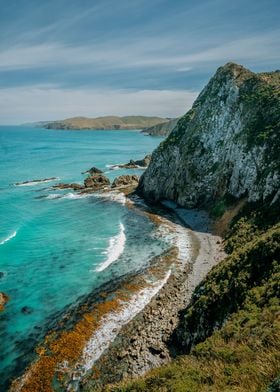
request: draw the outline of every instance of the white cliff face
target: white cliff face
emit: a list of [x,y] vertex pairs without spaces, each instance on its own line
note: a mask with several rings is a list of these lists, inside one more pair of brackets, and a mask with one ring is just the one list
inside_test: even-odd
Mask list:
[[[275,162],[275,156],[269,160],[271,138],[277,131],[279,136],[279,128],[270,133],[268,139],[260,140],[262,130],[261,125],[265,130],[269,126],[270,116],[262,113],[262,100],[259,91],[263,94],[263,87],[266,83],[261,77],[235,64],[228,64],[220,68],[201,93],[191,109],[178,123],[176,127],[170,135],[155,151],[152,156],[152,160],[148,168],[141,178],[138,191],[151,200],[171,199],[183,206],[190,207],[206,204],[210,201],[219,200],[226,196],[231,196],[238,198],[246,195],[250,201],[255,201],[272,196],[278,192],[280,177],[279,173],[280,161]],[[260,126],[260,117],[263,121]],[[256,135],[253,133],[256,126]],[[277,115],[274,110],[273,117]]]

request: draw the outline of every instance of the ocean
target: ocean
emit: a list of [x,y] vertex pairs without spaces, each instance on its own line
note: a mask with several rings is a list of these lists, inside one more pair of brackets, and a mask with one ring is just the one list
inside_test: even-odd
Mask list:
[[[137,169],[128,170],[122,169],[110,170],[111,165],[127,162],[131,159],[141,159],[158,145],[162,139],[144,135],[139,131],[83,131],[49,130],[29,127],[1,126],[0,131],[0,290],[9,296],[9,300],[0,316],[0,385],[5,386],[9,380],[18,375],[33,357],[34,348],[42,338],[50,325],[60,318],[66,310],[80,303],[84,297],[101,286],[132,272],[136,272],[148,265],[150,260],[168,247],[165,240],[154,235],[155,226],[147,217],[127,208],[121,195],[79,195],[69,190],[52,190],[51,186],[59,182],[75,182],[82,183],[86,175],[80,174],[93,166],[100,167],[112,181],[116,176],[123,174],[140,174],[144,171]],[[16,183],[53,177],[57,180],[40,183],[34,182],[18,185]]]

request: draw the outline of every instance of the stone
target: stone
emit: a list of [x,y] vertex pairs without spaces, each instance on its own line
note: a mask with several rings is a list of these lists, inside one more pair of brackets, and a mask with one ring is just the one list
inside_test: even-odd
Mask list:
[[125,164],[121,164],[116,166],[111,167],[113,168],[121,168],[130,169],[143,168],[147,168],[151,160],[151,155],[146,155],[143,159],[137,160],[136,161],[132,160]]
[[88,170],[84,172],[81,173],[84,174],[89,173],[91,176],[95,174],[101,174],[104,172],[96,167],[93,167]]
[[80,184],[76,183],[59,183],[52,186],[52,189],[67,189],[80,190],[84,189],[84,186]]
[[97,174],[93,175],[89,175],[84,181],[84,184],[86,188],[91,188],[94,190],[98,190],[102,189],[107,186],[110,185],[110,181],[105,175],[101,174]]
[[33,312],[32,308],[28,307],[29,306],[24,306],[23,308],[22,306],[21,312],[26,315],[29,314],[31,314]]
[[0,292],[0,311],[3,311],[5,308],[5,306],[9,299],[8,295],[3,292]]
[[134,175],[122,175],[116,178],[115,178],[112,184],[112,188],[124,187],[129,186],[135,186],[138,184],[139,178],[138,176]]

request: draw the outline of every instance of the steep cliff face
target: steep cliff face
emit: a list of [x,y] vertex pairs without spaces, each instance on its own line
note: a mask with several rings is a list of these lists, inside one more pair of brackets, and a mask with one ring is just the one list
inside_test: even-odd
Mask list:
[[177,125],[166,140],[162,142],[153,154],[150,165],[140,180],[138,191],[146,198],[156,201],[164,199],[171,199],[186,207],[203,206],[210,202],[228,197],[238,198],[246,195],[249,201],[257,201],[270,197],[274,201],[279,197],[280,167],[279,159],[280,155],[280,72],[256,74],[237,64],[229,63],[224,66],[220,67],[196,100],[191,110],[179,120]]
[[172,119],[167,122],[158,124],[148,128],[144,129],[142,132],[146,133],[152,136],[168,136],[175,127],[177,124],[179,120],[179,118],[174,118],[176,119]]

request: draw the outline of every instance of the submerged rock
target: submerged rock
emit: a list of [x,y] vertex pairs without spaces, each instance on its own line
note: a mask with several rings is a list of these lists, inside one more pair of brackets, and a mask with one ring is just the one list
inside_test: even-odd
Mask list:
[[5,307],[5,306],[9,299],[8,295],[4,294],[6,293],[0,292],[0,311],[3,311]]
[[21,312],[26,315],[29,314],[31,314],[33,312],[32,308],[28,307],[29,306],[24,306],[23,308],[22,306]]
[[38,179],[28,180],[21,182],[17,182],[13,185],[19,186],[24,185],[30,185],[40,183],[48,182],[56,180],[58,180],[58,178],[56,177],[50,177],[52,178]]
[[55,184],[57,185],[52,186],[52,189],[68,189],[79,190],[84,189],[84,186],[80,184],[76,183],[58,183],[60,184]]
[[94,175],[89,175],[84,181],[85,188],[90,188],[93,190],[98,190],[102,189],[107,186],[110,185],[110,181],[105,175],[101,174],[96,174]]
[[115,179],[112,184],[112,188],[124,187],[129,186],[137,186],[139,179],[139,177],[135,175],[122,175],[116,178]]

